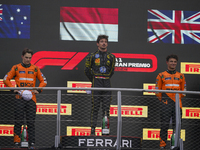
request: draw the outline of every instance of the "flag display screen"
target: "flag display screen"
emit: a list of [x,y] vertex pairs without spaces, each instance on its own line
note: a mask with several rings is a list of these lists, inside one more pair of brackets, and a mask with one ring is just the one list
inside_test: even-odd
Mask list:
[[65,40],[84,41],[96,41],[97,36],[100,34],[105,34],[109,36],[109,41],[116,42],[118,42],[118,9],[116,8],[98,8],[78,7],[61,7],[60,10],[60,36],[61,40]]
[[157,10],[151,9],[149,10],[148,11],[148,25],[147,29],[148,33],[148,42],[151,43],[163,43],[182,44],[199,44],[200,42],[200,11],[192,11],[172,10]]
[[0,38],[15,38],[26,39],[30,39],[30,6],[28,5],[12,5],[0,4]]

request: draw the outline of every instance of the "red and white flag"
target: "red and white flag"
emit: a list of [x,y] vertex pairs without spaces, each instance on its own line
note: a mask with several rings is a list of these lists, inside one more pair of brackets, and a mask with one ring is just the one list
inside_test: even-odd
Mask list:
[[60,36],[61,40],[67,40],[88,41],[96,41],[98,35],[103,34],[108,35],[109,37],[109,41],[116,42],[118,42],[118,8],[98,8],[78,7],[61,7],[60,10]]

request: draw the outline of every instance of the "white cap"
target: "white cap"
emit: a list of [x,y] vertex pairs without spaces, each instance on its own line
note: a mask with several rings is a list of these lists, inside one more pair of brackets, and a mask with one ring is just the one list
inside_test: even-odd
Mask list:
[[19,92],[23,99],[28,101],[32,99],[32,95],[33,96],[31,91],[29,90],[23,90],[19,91]]

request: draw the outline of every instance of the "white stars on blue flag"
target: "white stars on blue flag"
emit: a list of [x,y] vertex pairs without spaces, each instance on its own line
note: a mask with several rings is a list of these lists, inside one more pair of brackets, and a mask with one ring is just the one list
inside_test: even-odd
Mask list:
[[17,38],[26,39],[30,39],[30,6],[28,5],[10,5],[0,4],[0,38]]

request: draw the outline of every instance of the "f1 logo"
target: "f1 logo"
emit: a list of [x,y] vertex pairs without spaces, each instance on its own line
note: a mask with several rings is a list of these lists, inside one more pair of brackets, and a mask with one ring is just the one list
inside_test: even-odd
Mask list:
[[[71,52],[53,51],[39,51],[33,55],[31,63],[36,65],[41,69],[42,69],[46,66],[64,66],[60,69],[65,70],[72,70],[90,53],[88,52]],[[115,66],[115,71],[136,72],[154,72],[157,68],[157,59],[155,55],[151,54],[140,54],[120,53],[111,53],[116,56],[115,57],[119,59],[119,63],[116,63]],[[146,60],[151,61],[151,65],[150,63],[143,63],[127,62],[123,62],[122,58],[123,59],[130,59],[133,61],[136,59]]]
[[32,58],[31,63],[36,65],[37,66],[41,69],[42,69],[46,66],[64,66],[60,69],[65,70],[72,70],[89,54],[89,52],[70,52],[52,51],[40,51],[36,53],[35,53]]

